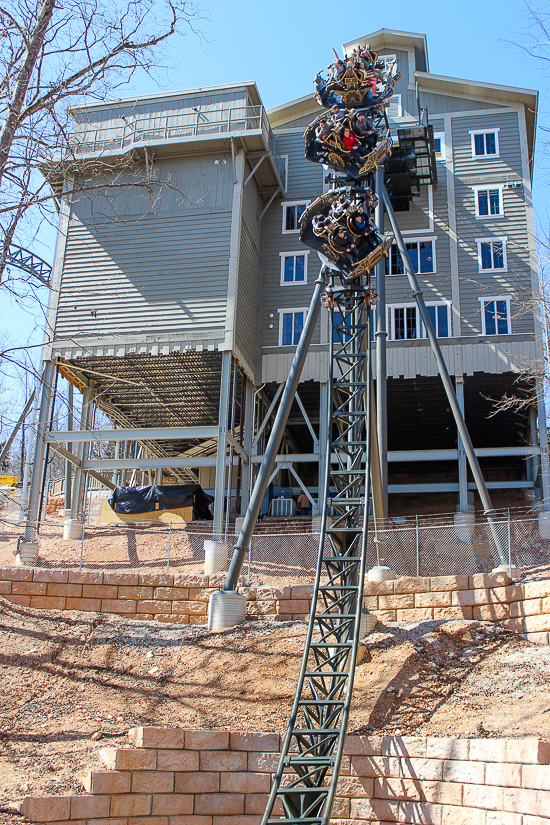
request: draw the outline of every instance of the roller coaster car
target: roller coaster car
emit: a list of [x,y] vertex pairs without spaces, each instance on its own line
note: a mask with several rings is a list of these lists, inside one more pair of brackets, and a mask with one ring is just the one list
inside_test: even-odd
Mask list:
[[[371,210],[368,204],[374,200],[370,192],[366,191],[361,199],[357,200],[357,192],[353,192],[350,187],[342,187],[326,193],[315,200],[307,208],[300,219],[300,240],[307,246],[317,251],[324,264],[341,274],[346,281],[361,276],[368,276],[382,257],[387,257],[391,242],[390,238],[384,238],[380,244],[367,255],[356,261],[351,260],[349,256],[337,248],[332,241],[333,234],[340,228],[346,229],[358,244],[362,237],[355,231],[351,222],[350,210],[342,210],[336,215],[332,208],[336,201],[343,202],[352,202],[351,207],[354,213],[362,213],[368,218]],[[320,220],[316,220],[322,218],[330,221],[330,227],[319,227]]]
[[[392,140],[389,134],[377,143],[375,148],[358,163],[352,152],[346,151],[336,131],[332,130],[326,138],[320,140],[316,136],[316,130],[323,118],[329,121],[331,112],[319,115],[307,128],[304,134],[305,144],[305,155],[308,160],[329,166],[336,171],[342,172],[355,179],[359,178],[376,170],[381,163],[392,154]],[[339,125],[340,130],[349,128],[353,135],[350,119],[345,117]],[[380,123],[376,124],[377,131],[387,131],[384,121],[380,117]]]
[[[370,52],[372,64],[366,63],[360,56],[354,55],[344,61],[339,60],[331,65],[331,76],[325,81],[320,72],[316,76],[314,81],[316,88],[316,100],[323,106],[330,106],[335,104],[341,106],[353,106],[357,108],[376,108],[384,101],[393,95],[395,82],[400,79],[401,75],[397,68],[397,62],[377,64],[378,55],[374,52]],[[382,89],[377,91],[378,85],[382,85]],[[376,93],[373,95],[373,85]]]

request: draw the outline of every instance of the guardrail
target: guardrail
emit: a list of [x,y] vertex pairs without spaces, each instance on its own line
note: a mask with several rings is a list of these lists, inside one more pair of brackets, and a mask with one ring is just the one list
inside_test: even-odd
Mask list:
[[208,136],[227,135],[250,131],[261,131],[273,159],[280,179],[284,182],[284,163],[277,150],[273,133],[264,106],[247,106],[208,111],[193,111],[157,117],[150,114],[136,116],[132,122],[110,127],[90,128],[88,124],[81,124],[77,126],[70,140],[70,149],[76,155],[122,150],[128,150],[140,144]]

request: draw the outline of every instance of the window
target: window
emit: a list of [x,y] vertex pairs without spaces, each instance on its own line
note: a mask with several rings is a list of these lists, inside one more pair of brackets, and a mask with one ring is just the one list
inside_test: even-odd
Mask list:
[[282,233],[295,233],[299,232],[299,221],[301,217],[308,205],[310,201],[302,201],[298,202],[291,202],[283,203],[283,214]]
[[281,279],[280,281],[282,285],[288,284],[307,283],[307,259],[309,252],[305,251],[303,252],[298,252],[280,253],[281,265]]
[[476,239],[478,254],[478,261],[479,271],[496,270],[506,271],[507,267],[506,236],[499,238]]
[[510,296],[498,296],[496,297],[480,298],[482,321],[482,335],[498,335],[509,334],[511,330],[510,317]]
[[389,119],[394,120],[403,116],[401,98],[401,94],[393,94],[389,99],[389,105],[387,109],[387,114]]
[[[421,321],[418,308],[416,304],[394,305],[388,306],[388,334],[390,340],[405,340],[421,338],[427,338],[427,332]],[[450,302],[429,303],[427,307],[429,316],[438,338],[450,337]]]
[[497,217],[503,215],[502,186],[495,185],[490,187],[474,187],[475,211],[477,218],[486,218]]
[[437,160],[445,160],[445,132],[434,132],[434,143],[435,155]]
[[279,346],[295,345],[298,343],[304,324],[307,313],[307,308],[300,308],[296,309],[279,309]]
[[[435,240],[430,240],[406,241],[406,247],[416,273],[432,273],[436,272],[435,251]],[[404,274],[404,268],[402,259],[396,244],[392,244],[390,256],[386,260],[386,275],[397,275]]]
[[493,158],[499,156],[499,128],[490,131],[482,130],[470,130],[472,158]]

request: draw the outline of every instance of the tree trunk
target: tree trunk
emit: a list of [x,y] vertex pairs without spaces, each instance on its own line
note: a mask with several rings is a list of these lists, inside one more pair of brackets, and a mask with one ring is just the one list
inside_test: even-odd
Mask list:
[[56,0],[43,0],[37,18],[36,25],[28,42],[25,59],[20,71],[18,79],[9,105],[7,116],[0,132],[0,183],[7,162],[31,77],[44,41],[45,35],[55,7]]

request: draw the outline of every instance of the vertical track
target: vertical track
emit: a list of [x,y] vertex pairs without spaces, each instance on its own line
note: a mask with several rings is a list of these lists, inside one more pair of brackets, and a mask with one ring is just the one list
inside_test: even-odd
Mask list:
[[[344,285],[334,273],[332,280],[334,302],[330,312],[330,381],[332,401],[326,437],[327,470],[323,484],[323,520],[312,605],[301,669],[288,728],[262,824],[297,823],[328,824],[335,794],[349,714],[360,628],[367,534],[370,466],[370,408],[372,394],[368,391],[371,373],[371,314],[366,304],[364,288],[359,279]],[[332,523],[327,525],[328,507],[332,508]],[[328,494],[332,487],[336,492],[331,500]]]

